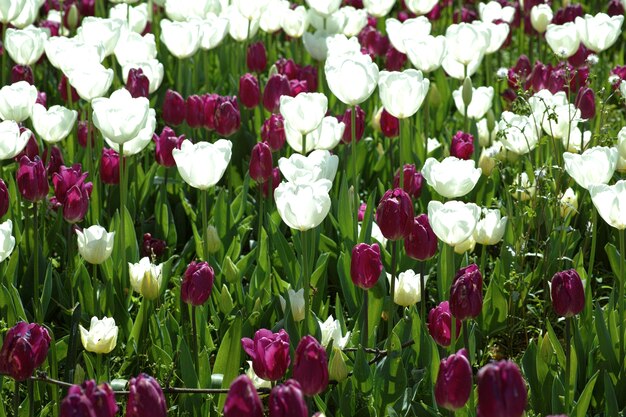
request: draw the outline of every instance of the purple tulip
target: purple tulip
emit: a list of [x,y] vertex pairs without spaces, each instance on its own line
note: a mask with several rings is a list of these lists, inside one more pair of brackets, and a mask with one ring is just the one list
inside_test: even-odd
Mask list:
[[463,349],[441,360],[434,391],[436,401],[438,406],[452,411],[462,408],[468,400],[472,389],[472,380],[473,378],[471,366],[468,359],[467,350]]
[[571,317],[578,314],[584,309],[585,299],[584,287],[581,278],[574,268],[565,271],[557,272],[553,277],[551,283],[551,296],[553,308],[558,315],[564,317]]
[[291,59],[281,58],[276,61],[275,65],[278,73],[284,75],[290,80],[294,79],[298,79],[299,66]]
[[141,247],[141,257],[159,258],[164,254],[167,248],[166,242],[164,240],[155,238],[149,233],[145,233],[143,236],[143,239]]
[[[444,301],[437,306],[431,309],[428,315],[428,329],[429,333],[436,343],[444,347],[450,346],[451,340],[451,333],[452,317],[448,301]],[[457,318],[455,322],[456,324],[456,337],[458,337],[461,323]]]
[[259,183],[264,183],[272,177],[273,165],[273,160],[271,150],[268,144],[264,142],[259,142],[252,149],[249,168],[250,177]]
[[381,259],[379,246],[375,243],[371,245],[364,243],[358,243],[352,250],[350,274],[353,283],[359,287],[366,290],[374,287],[378,280],[382,271],[383,267]]
[[37,202],[45,199],[48,193],[49,187],[47,179],[47,174],[41,159],[36,155],[32,161],[28,156],[22,156],[19,167],[17,171],[17,186],[23,198],[31,202]]
[[383,108],[380,119],[380,127],[382,132],[385,137],[389,138],[393,138],[399,136],[399,119],[389,113]]
[[459,159],[467,160],[471,158],[474,151],[474,137],[469,133],[458,131],[453,137],[451,143],[450,151],[450,155]]
[[11,70],[11,82],[14,83],[21,81],[25,81],[29,84],[34,85],[34,78],[32,69],[28,66],[22,65],[14,65]]
[[148,77],[144,74],[141,68],[133,68],[129,70],[126,86],[126,88],[130,93],[133,98],[143,97],[149,98],[149,81]]
[[185,101],[179,92],[168,89],[165,94],[164,101],[162,107],[162,113],[163,121],[167,124],[177,126],[185,121],[186,111]]
[[207,262],[198,262],[192,261],[188,266],[185,272],[181,286],[181,296],[183,301],[194,306],[198,306],[204,304],[210,296],[212,291],[215,275],[213,270]]
[[259,105],[261,97],[259,83],[257,79],[253,74],[247,73],[240,77],[239,84],[239,98],[244,107],[250,109],[254,108]]
[[215,131],[220,135],[226,137],[230,136],[240,128],[241,122],[241,117],[236,96],[231,97],[221,97],[215,109]]
[[[357,105],[355,114],[355,136],[357,142],[361,140],[363,136],[365,128],[365,112],[361,107]],[[347,144],[352,142],[352,108],[348,108],[340,119],[345,125],[344,133],[342,138],[342,142]]]
[[251,357],[254,371],[260,378],[271,381],[276,381],[283,377],[291,362],[289,347],[289,335],[282,329],[277,333],[273,333],[269,330],[265,329],[259,329],[254,336],[254,340],[247,338],[242,338],[241,341],[244,351]]
[[[402,189],[412,197],[416,199],[420,197],[422,188],[423,178],[421,172],[417,171],[414,164],[405,164],[403,168],[403,185]],[[395,174],[393,183],[394,189],[399,187],[400,174],[399,170]]]
[[167,167],[172,167],[176,165],[175,161],[172,155],[172,151],[175,149],[180,149],[182,143],[185,139],[185,135],[177,136],[173,129],[165,125],[160,135],[153,134],[153,140],[155,143],[155,159],[158,164]]
[[267,55],[265,47],[263,42],[259,41],[251,44],[248,46],[246,58],[247,67],[250,72],[260,73],[264,72],[267,66]]
[[240,375],[231,383],[225,403],[223,412],[225,417],[263,417],[263,405],[255,388],[251,380],[245,375]]
[[8,190],[8,188],[4,180],[0,179],[0,218],[4,216],[8,211],[10,203],[10,196]]
[[126,417],[166,417],[167,413],[167,407],[165,398],[162,390],[157,380],[147,374],[143,373],[138,376],[130,380],[129,389],[129,394],[126,412]]
[[4,373],[9,375],[14,379],[18,381],[22,381],[32,376],[35,369],[41,365],[45,360],[47,355],[50,343],[50,337],[46,328],[35,323],[19,322],[6,333],[3,345],[0,351],[0,373]]
[[273,152],[277,151],[283,148],[286,140],[286,136],[284,128],[284,120],[281,114],[272,114],[269,118],[264,121],[261,131],[261,137],[269,146]]
[[404,245],[407,255],[412,258],[423,261],[430,259],[436,254],[438,247],[438,240],[433,230],[430,225],[427,214],[422,214],[414,218],[412,225],[410,226],[408,234],[404,241]]
[[305,400],[304,395],[298,382],[292,379],[291,379],[286,382],[273,388],[270,394],[269,401],[269,417],[308,417],[308,409]]
[[504,360],[494,363],[487,364],[479,370],[477,386],[478,388],[478,398],[477,417],[521,417],[524,413],[527,402],[527,391],[526,386],[519,369],[517,365],[510,361]]
[[96,142],[95,140],[96,136],[96,131],[93,124],[90,125],[88,130],[88,124],[86,120],[78,121],[78,142],[81,147],[86,148],[87,146],[87,138],[88,133],[91,141],[92,150],[95,146]]
[[454,317],[461,321],[470,318],[476,318],[481,313],[483,301],[482,288],[483,280],[477,264],[472,264],[459,270],[454,278],[450,292],[450,310]]
[[291,91],[291,95],[295,97],[296,96],[301,93],[304,93],[309,92],[309,89],[307,81],[303,80],[295,79],[291,79],[293,80],[289,80],[290,89]]
[[292,96],[291,88],[287,76],[280,74],[273,74],[268,80],[264,89],[262,102],[265,109],[272,113],[278,113],[280,105],[280,96],[285,95]]
[[386,191],[379,203],[376,213],[376,221],[384,237],[390,240],[399,240],[406,237],[409,229],[413,222],[414,215],[413,206],[410,196],[403,189],[395,188],[395,189]]
[[318,89],[318,71],[316,67],[311,65],[307,65],[299,67],[298,72],[297,79],[303,82],[306,82],[307,88],[307,92],[316,92]]
[[198,128],[204,125],[204,101],[202,97],[197,95],[192,95],[187,97],[185,110],[186,114],[186,121],[188,126],[192,128]]
[[403,53],[390,46],[385,56],[385,66],[387,71],[401,71],[403,67],[407,60],[407,56]]
[[215,111],[217,107],[220,102],[221,98],[218,94],[206,94],[202,96],[204,104],[204,127],[210,130],[215,130]]
[[575,105],[581,112],[581,117],[584,119],[591,119],[595,116],[596,110],[595,101],[595,97],[593,89],[586,87],[581,87],[578,91],[575,101]]
[[301,339],[296,349],[294,366],[293,371],[293,378],[300,384],[302,392],[308,396],[314,396],[324,391],[328,385],[329,380],[327,354],[325,350],[314,337],[307,335]]
[[115,399],[114,393],[109,385],[106,382],[98,386],[94,380],[88,380],[79,385],[74,385],[69,388],[67,396],[63,400],[61,404],[61,417],[113,417],[117,413],[118,409]]
[[55,196],[50,200],[54,207],[63,207],[63,217],[70,223],[75,223],[82,220],[86,214],[89,206],[89,200],[93,187],[92,182],[85,182],[88,172],[82,172],[81,165],[78,163],[70,167],[61,166],[58,173],[55,173],[52,178]]
[[103,148],[102,153],[100,164],[100,177],[101,181],[105,184],[119,184],[119,176],[120,172],[119,163],[119,154],[115,150],[108,148]]

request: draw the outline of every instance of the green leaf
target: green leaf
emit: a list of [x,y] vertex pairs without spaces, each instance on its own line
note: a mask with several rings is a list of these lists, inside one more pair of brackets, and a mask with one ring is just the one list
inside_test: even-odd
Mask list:
[[407,379],[405,366],[402,362],[402,353],[401,342],[394,329],[391,336],[388,340],[386,346],[388,353],[386,357],[380,362],[376,369],[374,380],[374,388],[381,405],[392,404],[399,399],[406,387]]
[[[222,388],[228,388],[233,380],[239,373],[241,358],[241,344],[242,322],[241,316],[236,318],[222,339],[220,347],[218,351],[213,370],[214,374],[223,374]],[[220,395],[218,409],[222,410],[226,399],[226,395]]]
[[548,332],[549,339],[555,352],[556,352],[558,362],[560,366],[564,369],[566,364],[565,355],[563,348],[561,345],[559,340],[555,333],[550,321],[546,321],[546,324]]
[[198,378],[195,367],[193,358],[189,348],[186,342],[184,337],[181,336],[179,340],[180,366],[182,379],[186,387],[195,388],[199,387],[198,384]]
[[596,304],[594,318],[599,347],[601,354],[609,363],[609,369],[615,370],[619,368],[615,351],[615,344],[608,330],[602,309],[600,308],[599,304]]
[[603,373],[604,375],[603,380],[604,384],[605,410],[605,416],[618,416],[618,404],[614,388],[615,384],[611,378],[609,372],[605,371]]
[[595,373],[587,383],[577,402],[571,415],[574,417],[585,417],[587,413],[592,396],[594,387],[600,371],[596,371]]

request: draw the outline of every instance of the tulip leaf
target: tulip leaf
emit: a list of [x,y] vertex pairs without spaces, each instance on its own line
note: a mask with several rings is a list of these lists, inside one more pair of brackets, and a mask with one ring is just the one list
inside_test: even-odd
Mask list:
[[594,374],[588,381],[576,404],[572,413],[572,417],[585,417],[591,401],[594,387],[600,371],[598,369]]
[[405,367],[402,362],[402,351],[401,342],[394,329],[390,338],[388,338],[386,344],[387,354],[377,366],[374,377],[374,388],[376,393],[380,400],[380,404],[392,404],[399,399],[406,387],[407,380]]
[[[232,323],[221,341],[213,369],[213,373],[223,375],[222,388],[228,388],[233,380],[239,373],[241,358],[241,352],[242,320],[238,315]],[[226,395],[220,395],[218,409],[222,410],[226,399]]]
[[41,313],[44,318],[48,309],[49,303],[51,298],[53,274],[52,269],[52,264],[48,262],[48,264],[44,281],[43,289],[42,293],[40,297],[41,309],[42,309]]
[[619,408],[616,396],[614,387],[615,383],[612,379],[608,371],[603,371],[603,385],[604,383],[603,389],[605,400],[605,416],[617,416]]
[[370,393],[373,387],[372,384],[372,378],[371,369],[363,349],[358,349],[356,354],[353,371],[353,374],[356,380],[359,385],[359,390],[364,394]]
[[615,345],[607,327],[602,309],[600,308],[599,304],[596,304],[594,319],[600,352],[604,358],[609,362],[609,369],[618,369],[618,364],[615,352]]
[[278,254],[283,268],[287,275],[289,282],[294,283],[298,280],[297,279],[294,263],[295,264],[294,260],[297,259],[296,256],[285,237],[280,231],[278,225],[274,223],[269,215],[267,218],[270,226],[271,240],[274,248]]
[[553,348],[556,353],[558,362],[560,366],[564,369],[566,364],[565,355],[563,348],[552,326],[549,321],[546,321],[547,330],[548,332],[548,336]]
[[489,283],[484,299],[482,312],[478,319],[478,323],[481,329],[489,334],[493,334],[506,328],[508,313],[508,302],[499,285],[497,279],[492,279]]
[[192,354],[184,337],[180,335],[179,340],[179,345],[178,350],[180,357],[180,366],[181,376],[184,383],[186,387],[197,388],[198,386],[198,378],[193,359],[192,358]]
[[605,246],[605,251],[608,257],[611,268],[616,277],[620,277],[620,254],[617,248],[611,243],[607,243]]
[[343,176],[339,190],[339,197],[337,206],[337,219],[340,235],[344,241],[354,242],[354,214],[351,209],[352,205],[350,195],[348,191],[348,184],[345,176]]
[[356,291],[356,287],[352,282],[350,272],[350,256],[342,252],[339,256],[337,264],[337,270],[342,293],[344,297],[344,302],[348,310],[349,315],[353,316],[358,313],[359,309],[357,305]]

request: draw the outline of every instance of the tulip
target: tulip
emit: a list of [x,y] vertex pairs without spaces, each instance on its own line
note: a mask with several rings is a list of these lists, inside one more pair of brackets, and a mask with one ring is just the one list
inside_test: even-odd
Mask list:
[[328,347],[331,341],[333,342],[333,347],[341,349],[345,348],[349,340],[351,331],[348,331],[344,336],[339,320],[335,320],[331,314],[324,322],[318,321],[321,330],[322,338],[321,345]]
[[70,96],[68,96],[68,92],[67,87],[69,82],[68,78],[64,75],[62,75],[58,86],[58,90],[60,94],[63,101],[65,102],[69,102],[69,98],[70,97],[72,102],[77,102],[80,97],[74,87],[70,85]]
[[180,149],[173,149],[172,154],[177,166],[179,172],[184,181],[193,187],[198,189],[205,190],[215,185],[222,177],[230,161],[231,157],[232,142],[224,139],[221,139],[212,144],[208,142],[200,142],[194,145],[187,139],[183,141]]
[[293,154],[288,158],[281,158],[278,162],[281,171],[286,180],[292,183],[304,185],[314,183],[321,179],[325,179],[331,182],[334,180],[336,174],[339,161],[337,155],[331,155],[329,151],[321,150],[316,150],[307,156],[303,156],[299,154]]
[[37,99],[37,89],[33,86],[24,81],[20,81],[10,85],[6,85],[0,89],[0,118],[4,120],[12,120],[16,122],[22,122],[31,116],[33,107]]
[[378,82],[379,72],[377,65],[373,63],[369,55],[356,54],[351,54],[331,56],[326,60],[325,67],[325,74],[328,85],[333,94],[341,101],[349,106],[353,106],[364,102],[373,92]]
[[154,134],[152,139],[155,143],[155,158],[157,163],[165,167],[172,167],[176,165],[176,163],[172,155],[172,151],[175,149],[180,149],[182,143],[185,139],[185,135],[176,136],[176,133],[169,127],[165,125],[160,135]]
[[118,333],[118,329],[113,318],[105,317],[100,320],[95,316],[91,318],[89,331],[81,325],[79,327],[83,347],[90,352],[106,354],[111,352],[116,347]]
[[[483,118],[487,112],[491,108],[494,94],[494,90],[492,86],[488,87],[471,88],[472,91],[470,103],[467,109],[467,117],[477,120]],[[464,100],[462,96],[462,91],[463,87],[461,87],[452,93],[457,110],[464,116],[466,115]]]
[[393,72],[401,71],[405,64],[407,60],[406,55],[400,52],[391,46],[385,55],[385,69],[388,71],[395,71]]
[[269,417],[308,417],[308,411],[303,393],[299,384],[295,379],[291,379],[286,382],[273,388],[270,394],[269,401]]
[[484,218],[478,222],[473,235],[477,243],[484,245],[494,245],[500,242],[502,239],[506,229],[507,217],[501,217],[500,210],[496,209],[492,210],[487,209],[483,209]]
[[201,127],[204,123],[204,99],[197,95],[192,95],[187,98],[185,107],[186,119],[187,124],[192,128],[196,128]]
[[38,61],[44,52],[44,43],[48,36],[44,30],[33,26],[30,26],[24,29],[18,30],[11,28],[7,29],[5,34],[4,45],[9,55],[16,64],[21,65],[28,66],[32,65]]
[[174,22],[167,19],[161,19],[160,24],[161,32],[160,39],[166,46],[171,54],[180,59],[191,57],[196,53],[200,46],[200,26],[194,21],[188,21]]
[[266,329],[259,329],[254,336],[254,340],[247,338],[242,338],[241,341],[244,351],[251,357],[254,371],[260,378],[271,381],[281,380],[289,366],[291,361],[289,349],[289,335],[282,329],[277,333],[273,333]]
[[4,216],[8,211],[10,202],[10,198],[8,189],[6,184],[4,180],[0,179],[0,218]]
[[63,207],[63,215],[66,220],[71,223],[75,223],[83,219],[88,209],[89,201],[93,186],[92,182],[85,182],[88,172],[83,173],[80,164],[76,164],[70,168],[62,166],[59,172],[53,175],[52,179],[55,195],[51,200],[54,207]]
[[451,246],[455,246],[467,240],[474,232],[480,216],[480,208],[473,203],[463,203],[459,201],[449,201],[444,204],[437,201],[431,201],[428,205],[428,218],[435,234],[441,240]]
[[31,116],[34,128],[38,135],[45,141],[49,143],[56,143],[66,138],[72,130],[77,118],[77,111],[67,109],[61,106],[56,105],[47,110],[45,107],[39,104],[34,104]]
[[[393,297],[394,303],[404,307],[408,307],[421,301],[422,297],[420,286],[421,285],[420,281],[421,279],[420,274],[416,274],[413,270],[409,269],[409,270],[399,273],[395,281],[394,292]],[[392,277],[391,274],[387,274],[387,279],[391,282]],[[426,283],[428,276],[424,277],[424,283]]]
[[481,172],[481,168],[475,168],[475,162],[472,160],[463,160],[452,156],[445,158],[441,163],[434,158],[427,159],[422,170],[423,175],[429,185],[434,188],[437,193],[447,198],[453,198],[465,196],[472,191],[480,178]]
[[350,273],[352,281],[356,285],[365,290],[373,288],[376,284],[379,278],[383,268],[379,245],[375,243],[371,245],[364,243],[358,243],[352,250]]
[[550,5],[546,4],[538,4],[533,6],[530,12],[530,20],[533,28],[539,33],[544,33],[551,22],[553,18],[553,13]]
[[570,186],[563,194],[559,199],[560,207],[560,213],[563,218],[571,217],[577,213],[578,207],[578,200],[577,196]]
[[626,11],[623,4],[622,4],[620,0],[610,0],[609,3],[607,10],[607,14],[612,17],[613,16],[623,16]]
[[367,12],[371,15],[378,18],[386,16],[395,4],[395,0],[363,0],[363,5]]
[[14,160],[17,162],[24,156],[28,156],[32,161],[36,157],[40,156],[40,151],[39,146],[34,134],[27,129],[23,127],[19,127],[20,134],[23,134],[27,132],[28,136],[27,142],[25,148],[19,154],[15,156]]
[[26,147],[32,134],[27,128],[21,131],[19,125],[14,121],[10,120],[6,120],[0,123],[0,136],[3,140],[0,140],[0,160],[7,160],[12,159],[19,155]]
[[11,83],[15,83],[20,81],[24,81],[31,85],[34,85],[34,76],[32,70],[29,66],[16,65],[11,68]]
[[303,152],[307,153],[314,149],[321,150],[330,150],[335,148],[340,142],[345,132],[345,124],[338,121],[336,117],[328,116],[323,118],[321,123],[316,129],[304,136],[299,132],[295,130],[285,121],[284,128],[287,143],[297,152]]
[[125,88],[128,90],[133,98],[144,97],[148,98],[150,90],[150,82],[147,76],[143,74],[143,70],[140,68],[137,69],[133,68],[129,69]]
[[399,119],[389,113],[383,108],[380,118],[380,128],[384,136],[390,138],[399,136]]
[[3,1],[0,5],[0,21],[4,24],[8,23],[18,17],[21,11],[25,4],[25,0],[18,0],[14,1]]
[[554,53],[560,58],[569,58],[577,52],[580,44],[580,37],[576,25],[572,22],[568,22],[561,25],[549,24],[545,33],[546,40]]
[[575,24],[582,43],[589,49],[597,53],[601,52],[611,47],[617,40],[621,33],[621,28],[624,20],[624,16],[614,16],[610,17],[604,13],[599,13],[594,16],[587,14],[583,17],[576,17]]
[[108,417],[114,417],[119,409],[115,400],[115,395],[108,383],[97,385],[95,380],[88,380],[79,385],[73,385],[69,388],[68,393],[61,403],[60,410],[61,417],[87,416]]
[[181,95],[177,92],[170,89],[168,89],[165,95],[163,105],[163,119],[166,124],[171,125],[178,126],[184,121],[185,117],[185,102]]
[[181,285],[181,296],[183,301],[194,306],[198,306],[203,304],[207,301],[211,294],[215,275],[213,270],[207,262],[191,262],[185,272]]
[[204,103],[204,120],[205,124],[204,127],[210,130],[215,130],[215,111],[222,99],[222,97],[216,94],[206,94],[202,96]]
[[395,49],[403,54],[406,54],[405,43],[409,40],[419,39],[429,35],[431,30],[431,24],[427,18],[423,16],[420,16],[416,18],[407,19],[401,22],[394,18],[390,18],[385,21],[386,28],[390,42]]
[[321,123],[327,110],[328,102],[327,97],[320,93],[302,93],[295,97],[283,96],[280,99],[280,111],[286,124],[304,136],[316,129]]
[[130,31],[124,31],[121,35],[119,40],[115,48],[114,53],[117,60],[122,66],[138,62],[146,62],[157,58],[156,42],[153,34],[149,33],[144,36]]
[[[447,52],[451,59],[468,68],[472,62],[480,62],[485,53],[490,41],[489,32],[482,31],[474,25],[466,23],[451,24],[447,29],[445,36],[446,38]],[[470,76],[469,68],[467,76]]]
[[[106,138],[118,145],[122,145],[136,138],[143,129],[147,127],[150,121],[149,102],[146,97],[133,98],[127,89],[121,89],[114,92],[110,98],[97,98],[92,102],[93,110],[94,124]],[[148,137],[152,138],[152,131]]]
[[244,107],[251,109],[259,105],[261,97],[260,96],[260,89],[259,84],[257,78],[253,75],[248,73],[242,76],[239,81],[239,97]]
[[88,61],[65,71],[64,71],[70,83],[80,97],[89,102],[96,99],[105,96],[111,85],[114,77],[114,73],[112,69],[106,68],[102,65],[98,63],[92,63]]
[[267,66],[267,55],[265,47],[263,42],[259,41],[251,44],[248,46],[246,58],[247,67],[250,72],[260,73],[264,72]]
[[404,46],[408,57],[412,64],[419,70],[423,72],[429,73],[434,71],[440,67],[447,51],[446,43],[446,39],[443,35],[435,37],[429,35],[416,38],[404,39]]
[[504,360],[497,362],[488,364],[479,370],[477,386],[478,388],[478,402],[477,415],[480,417],[501,416],[514,417],[521,417],[524,413],[527,402],[527,393],[526,386],[519,369],[517,365],[511,361]]
[[488,3],[478,3],[478,9],[481,22],[492,22],[497,20],[501,20],[507,23],[512,23],[515,17],[515,8],[511,6],[503,6],[496,1],[491,1]]
[[468,353],[464,348],[455,353],[441,360],[434,391],[435,399],[438,406],[453,411],[462,408],[467,402],[471,393],[473,376],[471,366],[468,359]]
[[[448,301],[444,301],[432,309],[430,311],[428,315],[428,329],[429,333],[436,343],[444,347],[450,346],[451,340],[451,335],[452,317]],[[455,328],[460,330],[461,322],[457,319],[455,317]],[[458,337],[459,332],[456,332]]]
[[[267,198],[273,195],[276,189],[281,182],[280,171],[278,167],[274,167],[272,171],[271,179],[261,184],[261,191],[264,198]],[[271,184],[271,190],[269,189]]]
[[591,185],[608,183],[615,171],[619,156],[617,149],[605,147],[594,147],[587,150],[581,155],[565,152],[563,155],[564,163],[566,172],[583,188],[589,189]]
[[376,221],[386,239],[393,240],[399,240],[405,238],[408,233],[408,230],[413,221],[414,214],[413,207],[410,196],[403,189],[395,188],[396,189],[386,191],[380,201],[376,211]]
[[103,183],[112,185],[115,184],[119,184],[119,154],[115,150],[107,148],[103,148],[102,153],[100,164],[100,177]]
[[79,145],[84,148],[88,147],[87,146],[87,136],[89,135],[90,140],[92,148],[95,148],[96,144],[95,138],[96,132],[93,124],[88,125],[87,120],[83,120],[78,122],[77,136]]
[[422,261],[428,260],[436,254],[438,246],[438,240],[430,225],[427,214],[422,214],[414,218],[413,222],[404,241],[404,245],[407,255],[412,258]]
[[593,90],[590,88],[581,87],[578,92],[575,100],[576,106],[580,111],[582,119],[592,119],[595,115],[595,96]]
[[[342,138],[342,142],[347,144],[351,143],[352,139],[352,108],[347,108],[340,120],[345,126],[344,132]],[[361,140],[363,136],[365,128],[365,111],[358,105],[354,107],[356,108],[355,117],[355,135],[357,142]]]
[[560,316],[568,318],[578,314],[584,309],[585,303],[584,284],[579,275],[574,268],[556,273],[553,277],[550,283],[551,298],[553,307],[556,313]]
[[378,82],[380,97],[386,111],[398,119],[402,119],[410,117],[418,111],[426,96],[430,85],[428,79],[424,79],[421,72],[413,69],[408,69],[403,72],[393,72],[381,71]]
[[224,417],[239,417],[243,416],[256,417],[263,417],[263,405],[253,383],[249,377],[245,375],[240,375],[231,383],[224,406]]
[[268,80],[263,93],[263,105],[266,110],[273,113],[278,113],[280,106],[280,97],[284,95],[292,95],[288,77],[281,74],[273,74]]
[[263,183],[269,180],[272,176],[272,169],[273,161],[270,147],[264,142],[260,142],[253,147],[251,155],[249,172],[251,178],[259,183]]
[[17,381],[22,381],[27,379],[33,375],[34,370],[42,364],[46,359],[50,343],[50,337],[46,328],[35,323],[30,324],[25,322],[20,321],[6,333],[0,354],[0,372],[8,375]]
[[474,151],[474,137],[469,133],[458,131],[453,137],[451,142],[450,151],[450,155],[459,159],[466,160],[470,159]]
[[506,111],[502,113],[502,118],[498,124],[498,130],[504,132],[500,138],[501,142],[506,149],[519,155],[523,155],[531,151],[536,147],[539,140],[534,118],[526,116],[519,115]]
[[482,276],[477,265],[472,264],[464,268],[461,268],[456,274],[451,287],[449,304],[452,315],[462,321],[468,318],[475,318],[479,316],[482,309],[483,300],[482,291]]
[[115,232],[108,233],[105,228],[97,225],[93,225],[88,228],[81,230],[76,229],[78,250],[83,259],[92,264],[102,264],[111,256],[113,248]]
[[[304,320],[305,316],[305,310],[304,289],[301,289],[295,292],[292,288],[287,291],[288,295],[290,307],[294,321],[297,322]],[[279,300],[284,313],[286,309],[286,300],[279,294]]]
[[239,129],[241,123],[240,112],[237,102],[236,97],[221,97],[217,104],[214,115],[215,125],[215,131],[220,135],[227,137],[231,135]]
[[7,219],[7,220],[0,224],[0,262],[1,262],[8,258],[11,254],[15,247],[15,238],[12,234],[13,225],[11,219]]
[[620,230],[626,229],[626,204],[625,200],[626,192],[626,180],[621,180],[610,186],[603,184],[598,184],[590,185],[588,189],[595,207],[600,215],[610,226]]
[[[89,16],[82,20],[80,28],[77,31],[77,36],[85,42],[94,45],[101,45],[104,49],[104,55],[107,56],[112,55],[119,40],[123,23],[117,19],[108,19]],[[125,17],[123,21],[127,21]]]
[[284,10],[281,16],[280,25],[285,33],[292,38],[301,38],[307,28],[309,23],[308,19],[307,12],[304,6],[298,6],[293,9],[284,9]]
[[143,241],[141,247],[141,257],[148,257],[154,259],[161,257],[165,252],[167,248],[166,242],[163,240],[155,238],[154,239],[150,233],[145,233],[143,236]]
[[[405,164],[403,167],[403,190],[407,193],[413,198],[419,198],[421,194],[423,178],[422,174],[418,171],[416,169],[415,165],[411,164]],[[395,173],[393,184],[394,188],[398,188],[399,186],[400,173],[399,170]]]
[[284,145],[286,138],[284,128],[284,120],[281,114],[272,114],[269,118],[264,121],[261,131],[261,137],[269,146],[272,151],[280,150]]
[[307,335],[300,340],[295,353],[295,359],[293,371],[293,377],[300,385],[302,392],[307,396],[312,397],[324,391],[328,385],[329,378],[328,373],[328,364],[326,352],[325,350],[314,337]]
[[147,374],[143,373],[134,378],[129,381],[129,394],[126,412],[126,417],[143,417],[147,416],[156,417],[166,417],[167,413],[167,406],[164,394],[157,380]]
[[330,36],[328,31],[321,29],[317,29],[314,33],[310,32],[305,32],[302,38],[304,46],[306,50],[313,59],[317,61],[324,61],[327,57],[328,53],[327,40]]
[[289,227],[302,231],[308,230],[316,227],[322,222],[329,212],[331,203],[329,193],[332,183],[326,179],[320,179],[311,183],[303,183],[283,182],[276,189],[274,195],[276,203],[277,209],[282,219]]
[[617,147],[620,158],[626,159],[626,128],[622,128],[618,133],[617,137],[618,143]]
[[47,196],[49,188],[46,171],[40,158],[36,155],[32,162],[28,156],[23,156],[20,160],[20,165],[17,171],[17,182],[18,188],[23,198],[31,202],[37,202],[43,200]]
[[162,264],[156,265],[151,263],[149,257],[141,258],[140,262],[135,264],[128,263],[129,269],[130,282],[133,290],[139,293],[149,300],[152,300],[157,298],[160,292],[162,280]]

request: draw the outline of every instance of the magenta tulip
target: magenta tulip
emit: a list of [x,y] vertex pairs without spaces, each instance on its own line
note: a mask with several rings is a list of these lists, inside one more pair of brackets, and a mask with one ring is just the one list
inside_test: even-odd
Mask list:
[[251,357],[253,365],[253,369],[257,376],[266,380],[275,381],[283,377],[291,362],[289,347],[289,335],[282,329],[277,333],[273,333],[269,330],[265,329],[260,329],[254,334],[254,339],[246,338],[241,339],[242,346],[245,352]]
[[129,387],[129,394],[126,411],[126,417],[167,417],[167,407],[165,397],[161,388],[157,380],[147,374],[143,373],[138,376],[130,380]]
[[149,97],[149,81],[148,77],[144,74],[141,68],[133,68],[129,70],[126,86],[126,89],[130,92],[131,96],[135,98],[142,97]]
[[[423,177],[421,172],[417,171],[415,165],[411,164],[405,164],[403,167],[403,185],[402,189],[407,193],[413,198],[419,198],[421,194],[422,189]],[[393,183],[394,189],[399,187],[400,174],[399,170],[395,174]]]
[[[444,347],[449,346],[451,342],[451,333],[452,317],[448,301],[444,301],[429,311],[428,318],[428,329],[429,333],[436,343]],[[456,335],[458,338],[461,323],[457,318],[456,321]]]
[[105,184],[119,184],[119,154],[115,150],[108,148],[103,148],[102,153],[100,164],[100,177],[101,181]]
[[558,315],[564,317],[571,317],[578,314],[584,309],[585,301],[584,285],[579,275],[574,268],[565,271],[557,272],[553,277],[551,283],[551,296],[553,308]]
[[177,126],[185,121],[186,111],[185,101],[179,92],[168,89],[165,94],[164,101],[162,107],[162,113],[163,121],[167,124]]
[[472,155],[474,151],[474,138],[472,134],[466,133],[462,131],[458,131],[453,137],[451,142],[450,151],[450,155],[460,159],[466,160],[471,159]]
[[434,390],[435,398],[438,406],[453,411],[462,408],[468,400],[472,389],[472,380],[473,378],[471,366],[468,359],[468,355],[467,350],[463,349],[441,360]]
[[286,382],[273,388],[270,394],[269,401],[269,417],[308,417],[308,409],[305,400],[304,395],[298,382],[292,379],[291,379]]
[[459,270],[454,278],[450,292],[450,310],[454,317],[461,321],[470,318],[475,318],[479,316],[481,312],[483,303],[482,287],[483,281],[482,276],[476,264],[472,264]]
[[527,402],[527,391],[526,386],[519,369],[517,365],[510,361],[504,360],[497,362],[488,364],[479,370],[477,386],[478,388],[478,398],[477,417],[521,417],[524,413]]
[[250,72],[260,73],[264,72],[267,66],[267,55],[265,47],[263,42],[259,41],[251,44],[248,46],[246,58],[247,67]]
[[32,202],[37,202],[45,199],[48,193],[49,187],[47,179],[47,174],[41,159],[36,155],[33,160],[30,160],[28,156],[22,156],[19,167],[17,171],[17,183],[18,189],[25,200]]
[[198,262],[192,261],[188,266],[184,275],[181,286],[181,296],[183,301],[194,306],[198,306],[204,304],[209,298],[212,291],[215,275],[213,270],[207,262]]
[[281,114],[272,114],[269,118],[264,121],[261,131],[261,137],[269,146],[273,152],[277,151],[283,148],[286,140],[286,136],[284,128],[284,120]]
[[264,142],[259,142],[252,149],[249,168],[250,177],[259,183],[264,183],[272,177],[273,165],[273,160],[271,150],[268,144]]
[[240,375],[231,383],[225,403],[223,411],[225,417],[264,417],[263,405],[257,392],[251,380],[245,375]]
[[41,365],[46,359],[50,343],[50,337],[46,328],[35,323],[19,322],[6,333],[0,354],[0,373],[4,373],[9,375],[14,379],[18,381],[22,381],[32,376],[35,369]]
[[240,77],[239,84],[239,98],[244,107],[251,109],[259,105],[261,97],[259,83],[257,79],[254,75],[248,73]]
[[61,408],[60,413],[61,417],[112,417],[117,414],[118,408],[112,388],[106,382],[98,386],[94,380],[88,380],[79,385],[73,385],[69,388],[68,393],[61,403]]
[[395,188],[395,189],[386,191],[380,201],[376,211],[376,221],[384,237],[390,240],[400,240],[407,236],[409,230],[413,222],[414,215],[413,206],[410,196],[403,189]]
[[296,349],[293,373],[293,377],[300,385],[303,393],[308,396],[313,396],[318,394],[325,390],[328,385],[329,380],[327,354],[324,348],[314,337],[307,335],[301,339]]
[[422,261],[428,260],[436,254],[438,247],[438,240],[433,230],[430,225],[427,214],[421,214],[415,218],[404,241],[404,245],[407,255],[412,258]]
[[198,128],[204,125],[204,101],[202,97],[197,95],[192,95],[187,98],[185,103],[186,121],[188,126],[192,128]]
[[359,287],[366,290],[375,286],[382,272],[383,267],[378,244],[375,243],[371,245],[364,243],[358,243],[352,250],[350,274],[353,283]]

